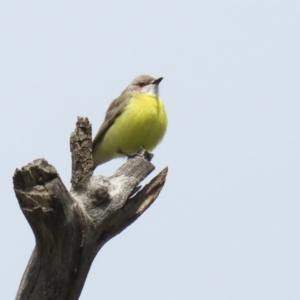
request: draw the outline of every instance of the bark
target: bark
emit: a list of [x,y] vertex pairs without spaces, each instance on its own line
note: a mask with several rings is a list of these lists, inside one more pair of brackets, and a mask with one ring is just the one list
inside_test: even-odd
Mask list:
[[131,158],[112,175],[108,177],[100,176],[93,176],[93,167],[91,149],[91,126],[87,118],[79,117],[75,129],[70,138],[70,146],[72,154],[72,187],[70,193],[65,187],[54,167],[44,159],[38,159],[15,171],[13,179],[15,193],[22,211],[32,229],[35,236],[36,244],[23,276],[16,296],[17,300],[74,300],[79,298],[91,265],[98,252],[104,244],[131,224],[155,201],[164,185],[167,173],[167,168],[163,169],[158,175],[142,188],[139,186],[140,182],[154,170],[154,166],[150,163],[151,155],[146,152]]

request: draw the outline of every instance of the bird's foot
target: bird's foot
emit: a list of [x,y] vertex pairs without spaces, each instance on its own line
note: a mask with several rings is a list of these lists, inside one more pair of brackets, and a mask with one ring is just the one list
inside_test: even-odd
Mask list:
[[152,159],[154,155],[146,150],[145,149],[142,145],[137,151],[136,153],[130,154],[124,152],[120,150],[119,153],[120,153],[127,156],[129,158],[127,159],[133,158],[137,156],[141,157],[149,161],[151,161],[151,159]]

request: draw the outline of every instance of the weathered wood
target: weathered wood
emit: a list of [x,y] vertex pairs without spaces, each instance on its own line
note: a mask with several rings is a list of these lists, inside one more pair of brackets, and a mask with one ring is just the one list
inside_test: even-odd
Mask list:
[[72,155],[72,179],[71,177],[72,190],[77,191],[81,191],[87,188],[89,181],[93,173],[93,169],[92,148],[92,129],[88,119],[81,117],[77,121],[75,131],[71,134],[70,141],[70,148]]
[[105,243],[123,230],[137,219],[155,200],[159,194],[166,180],[167,168],[163,170],[153,179],[139,191],[139,183],[153,171],[155,167],[146,159],[152,159],[148,152],[131,158],[112,175],[108,177],[100,176],[92,176],[91,131],[91,126],[87,118],[79,117],[76,126],[76,130],[72,133],[70,141],[72,156],[72,185],[71,192],[68,192],[54,167],[44,159],[39,159],[15,171],[13,179],[15,193],[21,209],[32,229],[36,240],[36,244],[20,284],[16,299],[21,300],[78,300],[91,265],[98,252]]

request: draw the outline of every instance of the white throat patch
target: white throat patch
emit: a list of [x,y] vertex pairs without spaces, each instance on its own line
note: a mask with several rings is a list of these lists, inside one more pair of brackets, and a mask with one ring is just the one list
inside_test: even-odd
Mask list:
[[146,93],[154,96],[157,97],[159,96],[159,88],[158,84],[151,84],[144,86],[141,91],[142,93]]

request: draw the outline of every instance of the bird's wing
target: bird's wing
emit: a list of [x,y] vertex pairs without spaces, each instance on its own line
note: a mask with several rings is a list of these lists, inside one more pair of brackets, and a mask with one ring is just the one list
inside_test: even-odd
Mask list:
[[123,92],[119,97],[112,101],[106,112],[105,118],[103,123],[97,133],[92,143],[92,148],[94,152],[96,146],[98,143],[100,143],[108,129],[112,126],[117,118],[121,115],[125,108],[131,98],[132,94],[131,92]]

